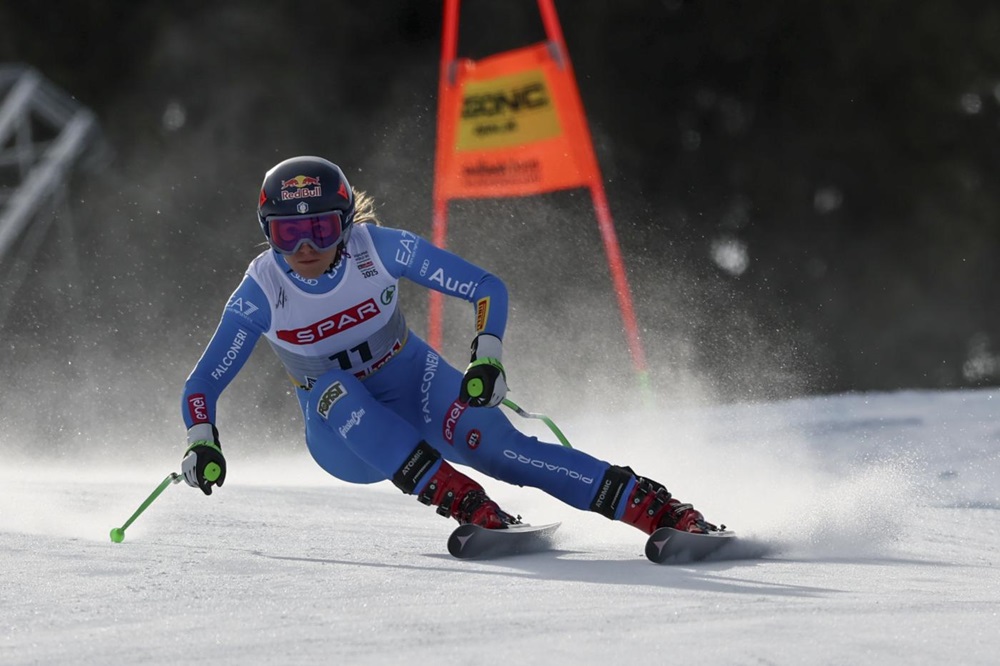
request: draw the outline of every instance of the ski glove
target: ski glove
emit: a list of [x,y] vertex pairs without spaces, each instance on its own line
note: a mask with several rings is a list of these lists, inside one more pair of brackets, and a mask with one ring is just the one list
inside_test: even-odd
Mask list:
[[224,484],[226,473],[226,464],[218,437],[218,430],[210,423],[200,423],[188,429],[188,438],[189,446],[182,461],[181,470],[188,485],[199,488],[207,495],[212,495],[212,484],[220,487]]
[[474,407],[494,407],[500,404],[506,395],[507,387],[504,368],[501,362],[502,350],[502,341],[494,335],[481,334],[473,341],[471,361],[463,376],[460,389],[459,400]]

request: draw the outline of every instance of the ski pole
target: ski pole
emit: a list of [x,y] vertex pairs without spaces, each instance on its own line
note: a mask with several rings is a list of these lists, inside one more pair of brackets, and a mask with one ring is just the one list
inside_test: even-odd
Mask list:
[[504,398],[502,404],[513,410],[520,416],[526,418],[530,418],[542,420],[552,431],[564,447],[573,448],[567,439],[560,430],[550,418],[544,414],[527,412],[511,400]]
[[183,479],[183,475],[171,472],[159,485],[124,524],[120,527],[112,528],[110,532],[111,542],[120,543],[124,540],[126,528],[131,525],[160,494],[165,490],[167,486],[178,482]]

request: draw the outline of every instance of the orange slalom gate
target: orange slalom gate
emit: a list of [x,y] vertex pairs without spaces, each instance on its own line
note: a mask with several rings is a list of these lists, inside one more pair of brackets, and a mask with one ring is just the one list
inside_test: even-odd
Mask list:
[[[453,199],[526,196],[582,186],[590,190],[634,367],[643,386],[648,386],[646,362],[621,254],[580,96],[552,0],[537,0],[548,41],[497,54],[476,61],[457,58],[459,0],[445,0],[442,51],[439,78],[439,95],[434,190],[433,243],[446,247],[448,202]],[[441,346],[442,293],[430,292],[428,336],[431,346]]]

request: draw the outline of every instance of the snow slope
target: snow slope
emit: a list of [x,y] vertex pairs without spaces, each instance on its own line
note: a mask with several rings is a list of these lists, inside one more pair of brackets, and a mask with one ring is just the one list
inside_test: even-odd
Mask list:
[[[124,522],[167,473],[177,469],[176,449],[127,468],[109,470],[95,461],[11,461],[0,472],[0,664],[257,664],[600,664],[629,660],[681,664],[994,664],[1000,662],[1000,392],[982,391],[852,395],[566,420],[552,414],[574,445],[655,479],[742,535],[741,559],[668,567],[649,564],[642,556],[643,535],[626,526],[567,508],[536,490],[512,487],[479,477],[503,506],[535,522],[564,521],[556,551],[487,562],[454,561],[444,547],[451,524],[386,483],[369,487],[349,486],[325,476],[304,453],[271,460],[241,456],[237,441],[228,441],[229,480],[211,499],[182,484],[170,487],[128,530],[124,544],[111,544],[107,532]],[[534,433],[537,423],[511,418]]]

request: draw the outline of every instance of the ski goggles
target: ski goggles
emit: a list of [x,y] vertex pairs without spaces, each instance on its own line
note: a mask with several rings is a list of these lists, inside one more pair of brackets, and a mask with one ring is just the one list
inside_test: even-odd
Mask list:
[[339,210],[321,213],[290,216],[272,216],[267,218],[270,245],[277,251],[286,255],[294,254],[306,243],[310,244],[314,249],[321,252],[333,248],[342,238],[342,214]]

